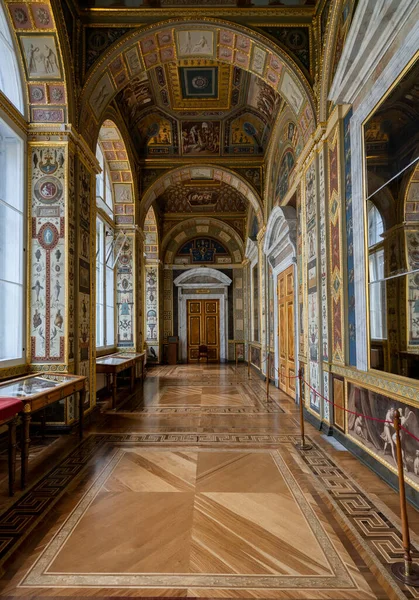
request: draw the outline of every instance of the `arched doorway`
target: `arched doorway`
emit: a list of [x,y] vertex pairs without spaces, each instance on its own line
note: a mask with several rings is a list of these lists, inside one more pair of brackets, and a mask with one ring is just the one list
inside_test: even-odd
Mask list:
[[180,358],[182,362],[194,362],[197,358],[196,350],[201,343],[208,346],[210,360],[214,362],[224,362],[227,358],[228,324],[228,288],[232,282],[230,278],[216,269],[200,267],[183,272],[173,281],[178,290],[179,337],[180,347]]
[[264,250],[273,274],[274,283],[273,287],[274,299],[274,331],[275,357],[275,380],[282,390],[292,396],[296,395],[295,376],[297,372],[298,338],[295,334],[297,330],[297,319],[296,308],[298,304],[296,280],[297,273],[296,264],[296,210],[290,206],[274,208],[268,222]]

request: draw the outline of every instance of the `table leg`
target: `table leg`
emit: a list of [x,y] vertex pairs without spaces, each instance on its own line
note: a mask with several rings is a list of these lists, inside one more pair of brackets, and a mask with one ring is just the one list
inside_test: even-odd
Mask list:
[[30,430],[31,412],[23,412],[22,421],[22,431],[21,454],[21,486],[23,490],[26,487],[28,468],[29,451],[30,439]]
[[9,496],[14,496],[15,473],[16,469],[16,434],[17,416],[15,416],[12,421],[8,424],[9,442],[8,457],[9,479]]
[[115,408],[117,403],[117,375],[115,372],[113,375],[112,400],[112,408]]
[[86,395],[86,391],[87,390],[83,389],[79,392],[79,436],[81,440],[83,438],[84,416],[84,407]]
[[135,385],[135,363],[131,368],[130,386],[131,393],[134,389]]
[[41,435],[42,439],[45,439],[46,423],[46,412],[44,408],[41,412],[40,410],[41,415],[40,419],[41,423]]

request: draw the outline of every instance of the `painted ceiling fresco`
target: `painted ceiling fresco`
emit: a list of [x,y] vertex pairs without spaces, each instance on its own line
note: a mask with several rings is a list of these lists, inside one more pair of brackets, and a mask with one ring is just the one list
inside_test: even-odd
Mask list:
[[[248,73],[237,67],[208,59],[197,61],[186,61],[159,66],[132,79],[114,100],[134,137],[139,155],[144,157],[165,158],[172,156],[195,157],[215,157],[223,155],[250,156],[263,155],[268,143],[273,123],[284,105],[281,96],[256,75]],[[199,38],[190,40],[186,37],[185,44],[199,45],[203,43]],[[197,62],[192,66],[186,66],[192,62]]]
[[188,181],[172,185],[158,198],[157,202],[161,212],[170,213],[245,213],[248,205],[248,202],[240,192],[223,182],[211,182],[198,184],[193,181]]

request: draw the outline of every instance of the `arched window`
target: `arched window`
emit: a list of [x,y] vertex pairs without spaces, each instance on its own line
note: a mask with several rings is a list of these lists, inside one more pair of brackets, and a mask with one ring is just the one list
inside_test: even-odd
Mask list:
[[367,207],[368,215],[368,234],[369,256],[370,302],[370,331],[372,340],[382,340],[387,338],[386,321],[386,287],[384,267],[384,252],[383,239],[384,225],[382,217],[378,209],[372,202],[368,201]]
[[[25,333],[25,269],[24,252],[25,248],[24,181],[25,174],[24,161],[24,139],[13,123],[0,108],[0,368],[24,363],[25,353],[24,345]],[[18,63],[3,4],[0,3],[0,89],[8,101],[23,113],[23,95]]]
[[0,3],[0,89],[12,104],[24,115],[24,106],[22,84],[19,66],[14,45],[2,3]]
[[97,348],[115,347],[115,281],[114,258],[114,200],[108,165],[99,141],[96,151],[97,158],[102,170],[97,176],[96,183],[96,310],[96,344]]

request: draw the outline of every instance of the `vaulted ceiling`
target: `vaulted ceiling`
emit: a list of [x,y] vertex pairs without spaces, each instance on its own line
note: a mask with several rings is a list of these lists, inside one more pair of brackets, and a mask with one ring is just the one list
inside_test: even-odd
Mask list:
[[[115,100],[134,139],[139,156],[153,158],[184,157],[194,159],[207,156],[233,155],[237,157],[250,156],[263,156],[269,140],[273,123],[284,104],[280,95],[257,76],[232,65],[220,63],[210,59],[188,59],[153,68],[133,79],[119,94]],[[185,40],[185,44],[206,44],[204,31],[201,38]]]

